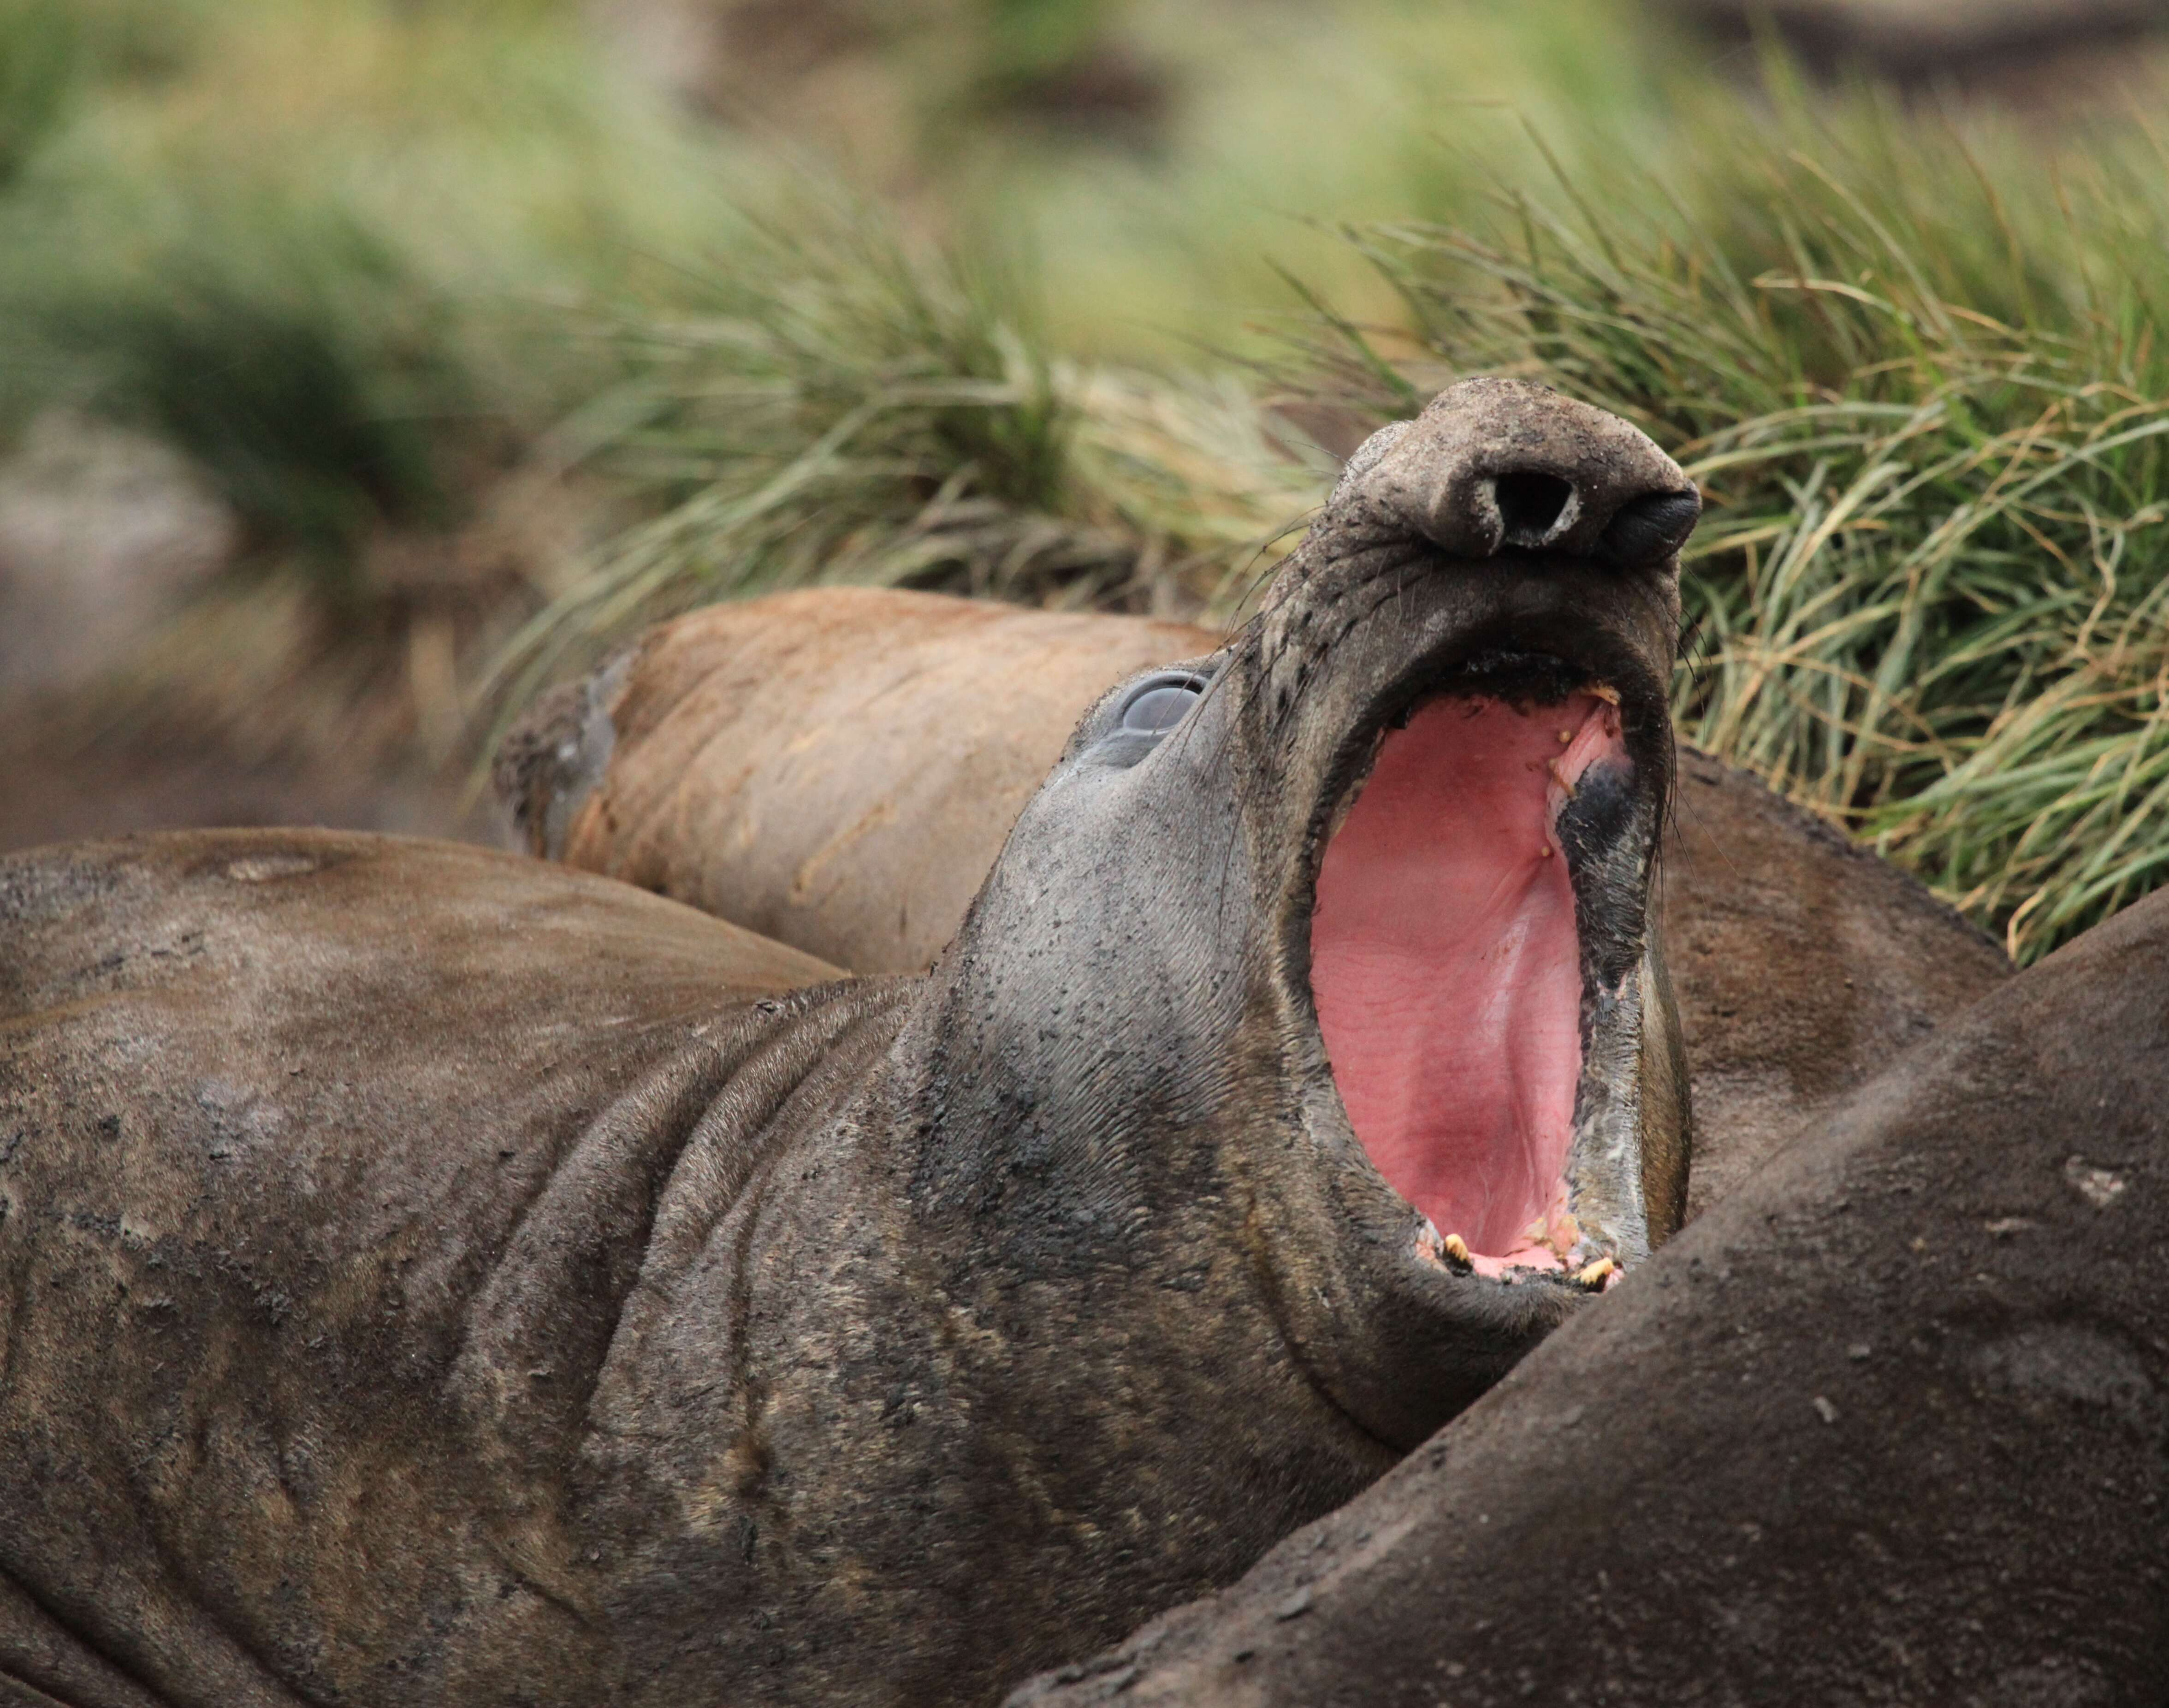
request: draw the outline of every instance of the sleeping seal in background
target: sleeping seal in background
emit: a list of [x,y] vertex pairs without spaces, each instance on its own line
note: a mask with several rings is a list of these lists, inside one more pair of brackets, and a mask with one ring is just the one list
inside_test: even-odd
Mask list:
[[1080,723],[930,974],[864,981],[631,887],[474,850],[324,833],[197,833],[35,851],[0,866],[0,1680],[78,1704],[973,1703],[1240,1572],[1277,1539],[1350,1497],[1474,1398],[1678,1223],[1687,1166],[1683,1083],[1645,910],[1668,787],[1676,555],[1698,504],[1678,469],[1626,424],[1523,383],[1468,382],[1366,447],[1255,620],[1225,648],[1117,687]]

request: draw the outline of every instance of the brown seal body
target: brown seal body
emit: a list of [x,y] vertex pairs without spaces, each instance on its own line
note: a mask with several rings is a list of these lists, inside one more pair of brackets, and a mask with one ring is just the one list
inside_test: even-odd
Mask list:
[[[946,945],[1009,830],[1084,709],[1121,676],[1217,648],[1213,631],[1136,618],[1037,612],[932,595],[876,590],[816,590],[703,610],[658,627],[613,667],[539,705],[505,746],[498,778],[534,852],[631,881],[867,974],[918,971]],[[1919,884],[1720,761],[1683,747],[1656,913],[1679,1005],[1699,1133],[1689,1214],[1729,1190],[1802,1124],[2010,974],[2002,952]]]
[[1749,774],[1683,745],[1655,916],[1664,937],[1687,1049],[1698,1132],[1689,1218],[1728,1195],[1799,1129],[2011,976],[2012,964],[1999,947],[1916,880],[1770,791]]
[[1148,1626],[1118,1650],[1019,1694],[1017,1705],[1240,1708],[1589,1702],[1654,1708],[1686,1702],[1817,1708],[1833,1703],[2152,1705],[2168,1676],[2169,1309],[2155,1279],[2169,1262],[2169,896],[2156,896],[2107,922],[1996,991],[1823,1118],[1797,1145],[1690,1228],[1601,1310],[1569,1326],[1479,1404],[1351,1506],[1284,1542],[1237,1587]]
[[1214,652],[1226,636],[1188,625],[1138,618],[1042,611],[893,589],[818,589],[705,609],[659,627],[590,681],[553,691],[521,720],[500,752],[496,777],[531,852],[634,883],[865,974],[916,973],[930,966],[950,941],[1022,808],[1049,772],[1079,718],[1114,685],[1138,671]]
[[[1676,1047],[1644,920],[1671,759],[1664,695],[1677,616],[1675,553],[1697,506],[1677,469],[1625,424],[1529,386],[1473,382],[1359,458],[1260,616],[1225,649],[1122,685],[1081,720],[930,974],[863,980],[631,887],[502,855],[318,832],[200,833],[29,852],[0,866],[0,1679],[76,1704],[967,1704],[1115,1638],[1147,1614],[1233,1578],[1282,1535],[1347,1499],[1474,1399],[1677,1224],[1687,1158]],[[1486,558],[1420,497],[1470,483],[1522,541]],[[1431,811],[1442,778],[1472,792],[1464,811]]]

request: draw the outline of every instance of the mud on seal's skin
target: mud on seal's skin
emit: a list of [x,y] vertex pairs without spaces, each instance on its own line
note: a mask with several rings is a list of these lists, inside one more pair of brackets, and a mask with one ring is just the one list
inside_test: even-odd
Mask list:
[[200,835],[24,856],[0,868],[8,947],[0,1130],[24,1135],[0,1177],[0,1315],[12,1382],[0,1395],[0,1673],[85,1702],[969,1703],[1238,1573],[1282,1535],[1346,1499],[1477,1396],[1677,1222],[1687,1162],[1683,1083],[1644,911],[1671,760],[1664,696],[1677,616],[1675,552],[1695,508],[1680,472],[1626,424],[1530,386],[1468,382],[1357,459],[1257,620],[1223,650],[1118,687],[1091,712],[1018,822],[949,950],[924,979],[826,981],[819,963],[621,886],[464,850],[302,833]]

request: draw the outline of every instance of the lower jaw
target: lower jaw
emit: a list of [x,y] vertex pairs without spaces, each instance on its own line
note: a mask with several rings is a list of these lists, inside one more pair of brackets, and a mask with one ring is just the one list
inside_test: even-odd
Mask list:
[[1628,765],[1614,700],[1600,690],[1537,706],[1472,695],[1431,702],[1384,740],[1371,774],[1321,860],[1312,920],[1311,982],[1321,1033],[1350,1124],[1381,1174],[1434,1227],[1442,1261],[1497,1279],[1539,1273],[1587,1275],[1595,1251],[1572,1216],[1566,1177],[1581,1070],[1582,973],[1573,883],[1554,830],[1558,814],[1591,765]]

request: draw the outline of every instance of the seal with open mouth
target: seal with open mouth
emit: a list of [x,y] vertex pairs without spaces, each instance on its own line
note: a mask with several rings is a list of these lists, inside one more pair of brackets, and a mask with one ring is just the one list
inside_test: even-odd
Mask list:
[[1671,761],[1664,691],[1677,620],[1676,552],[1697,504],[1680,471],[1628,425],[1531,385],[1469,381],[1365,447],[1258,618],[1223,651],[1123,684],[1092,711],[1019,821],[950,950],[924,979],[821,982],[818,963],[621,885],[477,851],[317,833],[204,833],[35,852],[0,863],[0,1677],[80,1702],[968,1703],[1116,1637],[1147,1614],[1234,1577],[1282,1535],[1346,1499],[1468,1402],[1676,1225],[1687,1162],[1683,1081],[1645,912]]
[[[497,758],[498,786],[530,851],[649,889],[863,974],[923,972],[949,943],[1016,819],[1085,712],[1117,681],[1221,647],[1224,632],[1142,617],[1038,610],[896,589],[828,586],[704,608],[658,625],[594,674],[548,691],[509,731]],[[1666,953],[1688,1059],[1696,1130],[1688,1219],[1745,1178],[1812,1118],[1885,1066],[1893,1051],[1955,1017],[2012,972],[2000,947],[1921,884],[1734,767],[1681,743],[1654,918]]]

